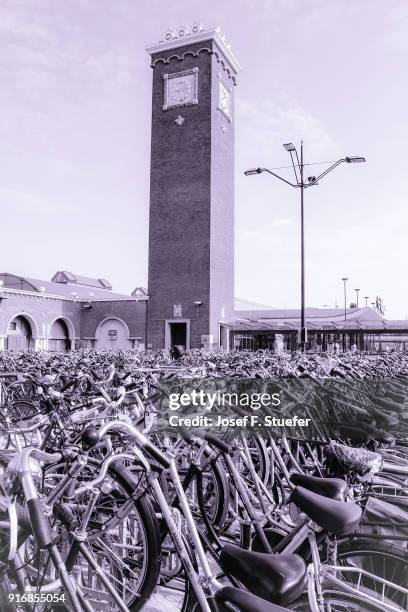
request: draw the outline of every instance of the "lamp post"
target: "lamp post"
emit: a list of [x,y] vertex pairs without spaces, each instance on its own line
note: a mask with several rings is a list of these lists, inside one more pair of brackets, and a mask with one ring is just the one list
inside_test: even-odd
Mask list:
[[368,302],[369,296],[364,296],[365,304],[366,309],[368,306]]
[[358,288],[356,289],[354,289],[356,293],[356,306],[358,309],[359,305],[359,293],[360,289]]
[[286,150],[290,154],[296,182],[292,182],[286,179],[267,168],[261,168],[261,167],[249,169],[243,173],[247,176],[252,176],[266,172],[293,188],[300,189],[301,237],[300,235],[301,247],[301,291],[300,344],[300,351],[305,352],[306,336],[305,313],[305,251],[304,228],[304,191],[309,187],[316,186],[321,179],[338,166],[343,163],[360,163],[366,161],[364,157],[353,157],[349,156],[338,160],[316,177],[317,176],[310,176],[304,179],[304,165],[303,146],[303,141],[301,141],[300,150],[300,161],[297,150],[293,143],[287,143],[283,145]]
[[345,277],[344,276],[341,280],[343,281],[344,287],[344,329],[345,329],[343,337],[343,352],[345,352],[347,343],[346,331],[347,327],[347,293],[346,284],[349,278]]

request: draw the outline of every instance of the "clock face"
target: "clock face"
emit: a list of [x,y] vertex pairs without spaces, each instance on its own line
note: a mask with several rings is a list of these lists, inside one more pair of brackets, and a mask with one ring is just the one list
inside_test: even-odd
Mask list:
[[164,111],[168,108],[198,103],[197,94],[197,89],[198,69],[193,69],[186,72],[169,75],[163,75],[166,80],[164,104]]
[[169,85],[169,97],[170,101],[176,104],[180,104],[185,103],[191,98],[192,90],[192,86],[191,79],[187,77],[171,79]]
[[231,107],[230,92],[228,88],[224,84],[220,79],[219,84],[219,107],[222,112],[229,118],[231,117]]

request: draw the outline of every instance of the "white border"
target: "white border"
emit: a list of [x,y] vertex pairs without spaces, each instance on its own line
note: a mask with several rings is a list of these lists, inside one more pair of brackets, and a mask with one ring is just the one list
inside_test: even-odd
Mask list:
[[[164,101],[163,110],[167,110],[173,108],[189,106],[198,104],[198,74],[199,70],[198,67],[192,67],[194,68],[183,71],[175,73],[167,73],[163,74],[164,86]],[[184,76],[192,75],[191,74],[195,76],[193,86],[194,88],[192,101],[178,104],[168,104],[169,96],[169,86],[170,80]]]
[[[232,122],[232,88],[228,87],[222,78],[220,73],[218,73],[218,89],[217,104],[217,108],[222,114],[229,122]],[[229,95],[229,115],[225,113],[225,111],[221,108],[219,100],[220,100],[220,86],[222,82],[223,87],[228,91]]]

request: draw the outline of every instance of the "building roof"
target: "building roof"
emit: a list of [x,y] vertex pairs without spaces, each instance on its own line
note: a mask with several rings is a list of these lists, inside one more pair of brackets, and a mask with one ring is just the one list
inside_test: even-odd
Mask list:
[[[237,318],[247,319],[255,321],[267,321],[272,320],[277,321],[281,320],[286,321],[295,321],[300,319],[300,309],[250,309],[246,310],[237,310],[235,314]],[[345,310],[340,308],[319,308],[309,307],[305,309],[305,318],[310,321],[323,322],[336,321],[341,322],[344,318]],[[370,308],[348,308],[346,311],[347,320],[370,321],[379,322],[385,319],[382,315]]]
[[[43,293],[83,302],[98,301],[105,301],[136,300],[136,298],[126,294],[114,293],[111,289],[90,285],[83,282],[75,282],[71,280],[65,282],[61,281],[56,282],[37,279],[30,277],[23,277],[9,273],[0,273],[0,281],[3,281],[3,286],[7,288],[23,291]],[[75,279],[84,280],[96,280],[85,277],[72,275]]]
[[[306,327],[310,330],[340,330],[344,329],[351,330],[408,330],[408,321],[401,320],[395,321],[386,319],[378,312],[369,307],[359,308],[346,308],[346,325],[344,320],[345,311],[341,308],[316,308],[310,307],[305,309],[305,319]],[[235,320],[229,324],[234,331],[289,331],[299,329],[301,324],[299,309],[260,309],[252,308],[247,310],[235,310]]]
[[148,298],[148,292],[146,288],[142,287],[137,287],[132,291],[131,295],[138,298],[142,299],[143,298]]
[[237,297],[234,300],[235,311],[267,310],[268,311],[275,309],[271,306],[256,302]]
[[97,279],[78,275],[71,272],[65,271],[59,271],[52,277],[51,282],[64,284],[73,283],[78,285],[82,285],[95,288],[100,288],[109,290],[113,289],[111,283],[105,279]]

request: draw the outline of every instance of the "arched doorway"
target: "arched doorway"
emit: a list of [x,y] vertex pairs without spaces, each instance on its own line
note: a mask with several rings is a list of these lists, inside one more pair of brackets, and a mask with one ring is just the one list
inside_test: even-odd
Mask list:
[[95,334],[95,349],[102,350],[120,348],[125,349],[132,348],[132,344],[129,338],[129,331],[127,326],[121,319],[113,318],[108,318],[101,322],[98,327]]
[[51,337],[49,341],[49,350],[54,352],[61,351],[66,351],[70,349],[70,345],[69,332],[66,322],[62,319],[56,319],[52,325],[51,330]]
[[12,320],[9,324],[7,332],[7,350],[12,351],[27,350],[33,347],[32,329],[28,320],[23,316],[19,315]]

